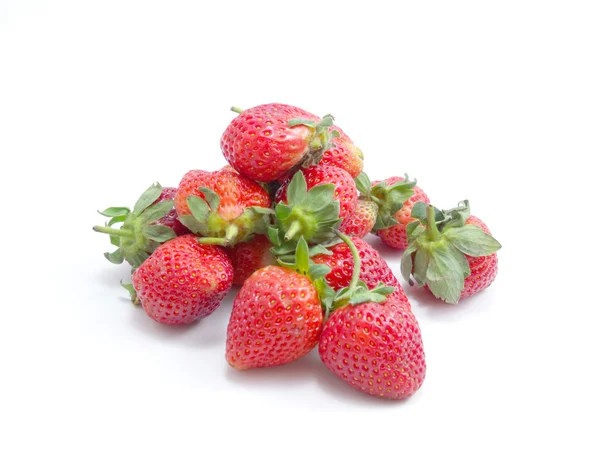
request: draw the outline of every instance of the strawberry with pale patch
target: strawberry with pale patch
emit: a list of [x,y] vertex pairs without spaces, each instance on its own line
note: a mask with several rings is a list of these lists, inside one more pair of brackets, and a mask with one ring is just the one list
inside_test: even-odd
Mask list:
[[185,174],[180,183],[175,198],[175,206],[179,219],[183,223],[193,232],[202,237],[199,242],[203,243],[230,246],[249,239],[255,234],[266,233],[269,221],[267,217],[272,211],[269,209],[271,201],[268,192],[256,182],[249,179],[231,170],[225,168],[214,172],[209,172],[201,170],[192,170]]
[[348,172],[352,178],[356,177],[362,172],[364,164],[364,158],[363,153],[360,148],[356,146],[348,136],[344,133],[342,129],[334,125],[328,129],[332,135],[331,144],[330,148],[324,151],[322,158],[317,164],[324,167],[333,166],[340,168]]
[[491,285],[497,275],[498,261],[496,253],[501,247],[500,243],[491,235],[486,225],[475,216],[471,216],[469,203],[466,199],[455,208],[441,211],[433,206],[420,202],[414,205],[411,216],[416,220],[407,225],[409,245],[402,257],[401,266],[402,275],[412,285],[416,282],[419,287],[425,287],[436,297],[448,303],[456,303],[479,292]]

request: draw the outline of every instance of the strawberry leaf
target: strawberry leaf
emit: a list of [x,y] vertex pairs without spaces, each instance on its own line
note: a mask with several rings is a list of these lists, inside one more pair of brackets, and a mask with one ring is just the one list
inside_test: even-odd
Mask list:
[[140,222],[145,224],[154,222],[162,218],[168,214],[173,208],[174,204],[174,200],[163,200],[145,209],[139,216]]
[[210,189],[201,185],[198,189],[204,196],[204,198],[208,204],[211,210],[215,212],[218,210],[220,203],[220,199],[217,193]]
[[413,270],[413,254],[417,251],[418,247],[415,243],[411,243],[404,252],[401,259],[401,273],[404,279],[412,285],[413,283],[411,279],[411,275]]
[[[320,206],[325,205],[329,206],[332,203],[328,203],[334,197],[335,187],[333,184],[323,184],[312,187],[308,192],[306,199],[306,203],[308,208],[318,211]],[[338,203],[338,212],[339,210],[339,201]]]
[[304,175],[301,171],[297,171],[294,175],[287,188],[286,192],[288,204],[291,205],[303,203],[307,196],[307,186],[306,181]]
[[142,229],[142,234],[149,239],[160,243],[165,242],[176,237],[176,235],[172,228],[164,225],[145,225]]
[[98,211],[100,214],[106,217],[116,217],[123,216],[127,215],[130,211],[129,208],[125,207],[110,207],[102,211]]
[[371,197],[371,182],[367,174],[363,170],[354,180],[357,188],[359,192],[363,195],[367,197]]
[[159,183],[155,183],[146,190],[137,201],[134,206],[133,211],[133,215],[139,215],[159,198],[162,192],[162,188]]
[[493,254],[501,248],[501,244],[492,236],[484,232],[481,228],[474,225],[465,225],[459,228],[446,228],[442,234],[461,252],[471,256],[485,256]]
[[200,222],[191,215],[185,215],[183,216],[179,216],[178,218],[182,224],[195,234],[203,234],[206,230],[206,225]]
[[124,260],[124,253],[123,249],[119,248],[118,249],[111,253],[108,252],[104,253],[104,255],[108,261],[109,261],[114,264],[121,264]]
[[200,197],[194,195],[190,195],[187,199],[187,204],[192,214],[193,218],[200,222],[205,222],[208,220],[209,212],[209,207],[206,201]]
[[458,302],[462,291],[464,287],[465,276],[468,275],[469,267],[467,262],[465,256],[452,246],[442,246],[431,252],[430,261],[427,268],[426,274],[427,284],[432,293],[437,297],[448,303],[454,304]]

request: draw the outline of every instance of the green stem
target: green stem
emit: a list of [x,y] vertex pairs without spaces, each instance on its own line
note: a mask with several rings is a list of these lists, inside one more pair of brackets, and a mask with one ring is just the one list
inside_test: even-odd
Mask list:
[[237,236],[239,232],[239,227],[234,224],[231,224],[226,227],[225,232],[226,232],[225,239],[226,239],[228,243],[230,243],[234,242],[234,241]]
[[286,234],[285,235],[285,240],[288,241],[294,238],[302,229],[301,223],[297,220],[295,220],[291,225]]
[[94,231],[107,234],[114,236],[124,237],[129,238],[133,238],[135,234],[131,231],[121,229],[117,229],[109,227],[103,226],[94,226],[93,229]]
[[239,114],[241,114],[244,110],[238,107],[233,106],[229,109],[232,109],[230,110]]
[[427,235],[431,241],[437,241],[441,236],[441,234],[437,227],[435,219],[435,208],[431,205],[429,205],[426,210],[427,228]]
[[207,237],[200,237],[202,238],[197,238],[197,242],[201,244],[212,245],[227,246],[229,245],[229,241],[225,238]]
[[360,256],[356,247],[348,236],[340,232],[336,229],[332,229],[336,234],[349,248],[351,252],[353,259],[353,269],[351,281],[349,285],[347,293],[342,297],[350,298],[355,290],[359,281],[361,267],[361,263]]

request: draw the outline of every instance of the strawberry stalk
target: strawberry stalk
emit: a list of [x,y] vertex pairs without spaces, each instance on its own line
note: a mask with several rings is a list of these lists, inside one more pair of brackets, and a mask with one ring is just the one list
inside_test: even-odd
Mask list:
[[124,230],[120,229],[117,229],[105,226],[94,226],[93,229],[94,231],[110,235],[111,236],[121,237],[132,238],[134,237],[134,233],[131,231]]

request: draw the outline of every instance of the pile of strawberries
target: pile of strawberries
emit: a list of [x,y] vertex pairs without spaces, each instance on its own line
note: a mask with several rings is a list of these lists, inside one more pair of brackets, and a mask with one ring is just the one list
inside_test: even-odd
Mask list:
[[217,171],[190,170],[175,189],[154,184],[143,193],[132,209],[116,206],[100,212],[109,219],[105,225],[93,227],[95,231],[108,234],[116,250],[104,256],[116,265],[125,261],[132,266],[132,284],[125,284],[135,304],[141,304],[148,317],[166,325],[187,324],[212,314],[234,284],[239,286],[226,332],[226,361],[238,370],[284,365],[304,356],[317,346],[321,361],[340,379],[366,394],[399,400],[414,394],[424,382],[426,366],[420,328],[403,289],[383,257],[362,238],[373,232],[391,247],[403,251],[401,273],[408,282],[424,288],[441,300],[453,304],[488,287],[496,277],[498,244],[484,223],[472,215],[466,199],[453,209],[441,210],[429,204],[428,196],[405,174],[372,183],[363,171],[363,153],[334,122],[330,114],[322,118],[298,108],[282,104],[266,104],[245,110],[231,109],[238,113],[221,136],[221,151],[229,164]]

